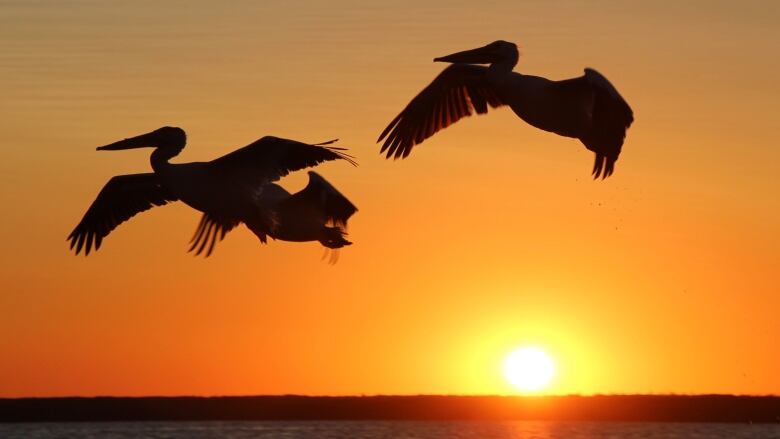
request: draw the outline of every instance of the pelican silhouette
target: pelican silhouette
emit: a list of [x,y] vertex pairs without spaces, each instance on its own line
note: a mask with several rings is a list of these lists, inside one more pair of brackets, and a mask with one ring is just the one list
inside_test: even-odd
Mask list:
[[288,241],[318,241],[328,249],[337,249],[350,244],[345,238],[347,221],[357,208],[322,177],[310,170],[308,186],[293,195],[273,182],[291,172],[340,158],[356,166],[352,157],[346,154],[344,148],[328,146],[336,140],[317,144],[308,144],[286,139],[266,136],[244,147],[209,162],[170,164],[169,160],[180,153],[186,144],[186,133],[179,127],[163,127],[148,133],[99,147],[96,150],[120,150],[145,147],[155,147],[150,159],[154,173],[147,173],[115,176],[105,185],[82,219],[67,239],[77,255],[83,248],[87,256],[93,247],[97,250],[106,236],[120,224],[140,212],[178,200],[203,213],[189,249],[199,255],[206,249],[206,256],[212,254],[216,241],[242,222],[265,244],[268,237]]
[[[605,178],[612,174],[624,140],[626,130],[634,120],[632,110],[608,80],[595,70],[586,67],[584,76],[559,81],[513,72],[519,56],[516,44],[499,40],[482,47],[437,58],[433,61],[452,63],[415,97],[397,117],[393,119],[379,137],[378,142],[384,141],[381,150],[389,158],[407,157],[415,145],[475,111],[479,114],[487,113],[489,107],[508,106],[523,120],[535,127],[567,137],[578,138],[587,148],[596,154],[592,176]],[[486,68],[475,64],[490,64]]]

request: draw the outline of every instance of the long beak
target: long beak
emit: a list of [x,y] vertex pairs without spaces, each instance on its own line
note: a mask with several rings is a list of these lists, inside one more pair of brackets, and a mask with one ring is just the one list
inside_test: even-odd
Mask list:
[[148,147],[156,147],[158,142],[157,129],[155,131],[126,139],[102,146],[96,148],[96,150],[121,150]]
[[434,58],[434,62],[462,63],[469,64],[488,64],[492,63],[494,57],[492,51],[485,46],[478,48],[454,53],[446,56]]

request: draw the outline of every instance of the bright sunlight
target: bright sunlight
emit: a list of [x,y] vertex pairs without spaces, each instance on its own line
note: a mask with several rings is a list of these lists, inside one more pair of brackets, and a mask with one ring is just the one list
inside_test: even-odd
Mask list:
[[523,392],[534,392],[543,390],[551,381],[555,372],[555,366],[551,357],[544,351],[536,347],[528,346],[515,349],[506,359],[504,363],[504,372],[506,377],[510,383]]

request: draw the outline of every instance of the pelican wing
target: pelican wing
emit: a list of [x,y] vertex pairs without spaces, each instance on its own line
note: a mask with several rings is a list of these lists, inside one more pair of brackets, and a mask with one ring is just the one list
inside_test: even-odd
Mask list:
[[585,93],[592,98],[592,106],[589,110],[591,118],[590,128],[588,132],[580,137],[585,146],[596,154],[592,175],[596,178],[600,177],[605,178],[613,173],[615,163],[620,154],[627,130],[633,122],[633,111],[616,89],[604,76],[592,69],[586,67],[584,76],[557,82],[557,87],[561,90],[573,93]]
[[291,172],[305,168],[315,166],[323,162],[338,159],[346,160],[353,165],[357,165],[352,156],[345,153],[346,149],[332,146],[327,146],[337,140],[316,144],[308,144],[292,140],[266,136],[251,144],[212,161],[210,165],[213,170],[241,180],[255,187],[277,180]]
[[463,64],[452,64],[444,70],[406,106],[404,110],[394,118],[381,134],[377,142],[384,140],[381,152],[386,152],[386,158],[407,157],[411,151],[413,146],[422,142],[429,137],[464,117],[469,116],[475,111],[479,114],[487,113],[489,107],[495,108],[505,104],[487,80],[486,76],[487,68],[482,66]]
[[280,203],[280,208],[288,207],[293,204],[304,204],[315,208],[322,213],[327,221],[332,222],[338,227],[345,228],[348,220],[357,210],[355,206],[333,186],[321,176],[313,171],[308,171],[309,181],[306,187]]
[[206,249],[206,257],[210,256],[215,246],[216,242],[224,239],[225,235],[239,224],[239,221],[232,219],[218,218],[205,213],[202,216],[197,229],[191,241],[191,245],[188,251],[195,251],[195,255],[199,255]]
[[113,177],[102,189],[79,223],[67,238],[70,242],[70,248],[75,249],[75,253],[79,254],[83,247],[86,256],[94,246],[95,251],[99,248],[103,239],[120,224],[137,214],[156,206],[161,206],[178,199],[162,186],[158,176],[153,173],[145,173],[117,176]]

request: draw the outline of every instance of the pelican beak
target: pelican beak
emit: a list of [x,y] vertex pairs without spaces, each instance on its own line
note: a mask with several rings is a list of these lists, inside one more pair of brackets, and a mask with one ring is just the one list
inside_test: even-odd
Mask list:
[[153,147],[157,146],[157,129],[155,131],[126,139],[102,146],[96,148],[96,150],[122,150],[146,147]]
[[462,63],[467,64],[489,64],[495,61],[495,50],[489,45],[482,47],[465,51],[457,52],[446,56],[434,58],[434,62]]

